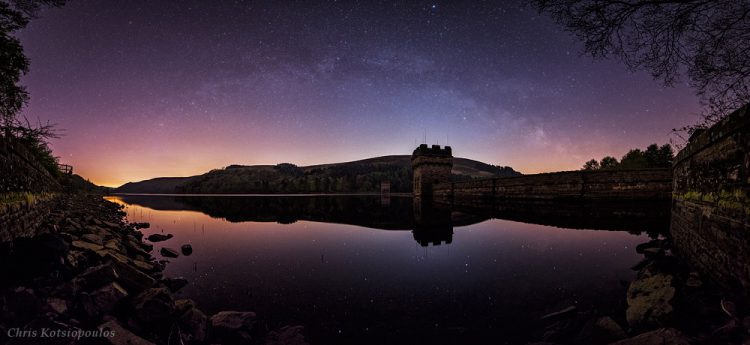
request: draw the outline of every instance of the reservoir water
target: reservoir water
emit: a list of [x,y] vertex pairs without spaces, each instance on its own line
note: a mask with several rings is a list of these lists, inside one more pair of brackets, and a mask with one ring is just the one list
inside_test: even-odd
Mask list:
[[[642,259],[634,247],[668,229],[668,209],[649,205],[492,205],[485,207],[434,206],[413,201],[412,197],[346,196],[164,196],[125,195],[106,198],[124,205],[129,222],[150,222],[144,234],[167,233],[175,236],[169,240],[153,244],[156,258],[169,260],[164,275],[185,277],[190,283],[178,293],[179,298],[192,298],[208,316],[222,310],[254,311],[272,328],[287,325],[303,324],[311,344],[474,343],[490,340],[494,343],[524,343],[549,327],[550,320],[540,320],[545,315],[574,305],[579,311],[617,318],[624,314],[626,283],[634,278],[632,267]],[[191,244],[193,253],[175,258],[161,258],[159,249],[166,246],[178,250],[184,244]]]

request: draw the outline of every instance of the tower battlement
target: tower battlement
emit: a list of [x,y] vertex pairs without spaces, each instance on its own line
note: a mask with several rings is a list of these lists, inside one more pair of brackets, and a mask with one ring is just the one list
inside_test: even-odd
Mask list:
[[419,156],[425,156],[448,157],[452,157],[452,149],[450,146],[446,146],[442,149],[440,145],[432,145],[431,147],[426,144],[422,144],[416,148],[413,152],[412,156],[412,160]]
[[438,145],[433,145],[430,147],[424,143],[414,150],[411,158],[413,173],[413,193],[415,197],[431,197],[432,193],[432,186],[438,183],[449,182],[453,165],[452,149],[449,145],[442,148]]

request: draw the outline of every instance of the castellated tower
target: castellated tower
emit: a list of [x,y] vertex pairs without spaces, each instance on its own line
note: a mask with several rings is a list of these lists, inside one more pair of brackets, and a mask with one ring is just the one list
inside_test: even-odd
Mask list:
[[453,163],[452,150],[450,146],[446,146],[442,148],[438,145],[433,145],[429,148],[427,144],[422,144],[414,150],[411,158],[413,173],[413,195],[416,197],[423,197],[428,198],[432,196],[432,185],[437,183],[450,182],[451,174]]

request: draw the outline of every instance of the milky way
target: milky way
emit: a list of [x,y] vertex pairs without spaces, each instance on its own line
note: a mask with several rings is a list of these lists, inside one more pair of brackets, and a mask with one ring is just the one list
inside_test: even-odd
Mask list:
[[60,124],[66,136],[53,142],[54,152],[84,176],[107,186],[159,176],[185,176],[232,164],[272,164],[290,161],[300,165],[351,160],[389,154],[407,154],[421,141],[453,145],[455,155],[509,166],[526,173],[579,168],[586,159],[611,154],[619,157],[630,148],[669,142],[671,128],[693,123],[699,110],[693,91],[683,84],[666,89],[645,73],[632,73],[616,60],[595,60],[582,54],[582,44],[548,18],[523,5],[504,2],[473,4],[466,2],[335,2],[321,3],[185,1],[94,1],[76,0],[63,7],[44,11],[19,35],[31,60],[31,72],[23,79],[32,96],[26,116]]

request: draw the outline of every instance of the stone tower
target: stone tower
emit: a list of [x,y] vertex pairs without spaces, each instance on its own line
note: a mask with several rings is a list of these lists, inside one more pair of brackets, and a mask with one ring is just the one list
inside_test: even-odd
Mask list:
[[446,146],[442,148],[438,145],[433,145],[429,148],[427,144],[422,144],[414,150],[411,158],[413,173],[413,196],[427,198],[432,197],[432,185],[437,183],[450,182],[451,174],[453,163],[452,151],[450,146]]

